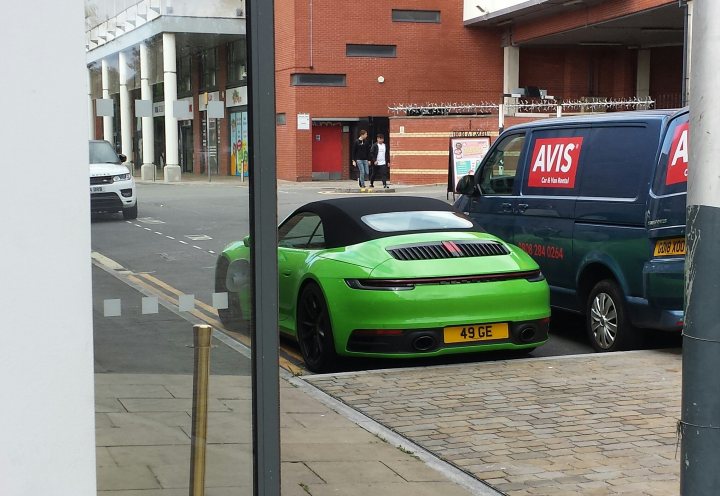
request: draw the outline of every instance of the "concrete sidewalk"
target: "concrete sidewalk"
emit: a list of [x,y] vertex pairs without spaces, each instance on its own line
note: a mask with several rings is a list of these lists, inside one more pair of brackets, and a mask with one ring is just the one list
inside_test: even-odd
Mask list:
[[[372,188],[368,187],[360,188],[357,181],[352,179],[342,180],[322,180],[302,182],[289,181],[277,179],[278,189],[288,188],[307,189],[320,189],[343,193],[390,193],[408,191],[419,188],[447,186],[443,184],[428,184],[424,185],[396,184],[388,181],[390,188],[384,189],[381,183],[378,187]],[[175,186],[208,185],[218,185],[244,187],[249,187],[249,181],[246,177],[244,181],[238,176],[213,176],[209,179],[205,176],[187,173],[183,173],[181,182],[166,183],[160,172],[154,180],[143,180],[138,176],[134,177],[137,184],[157,184]]]
[[[327,495],[460,496],[497,493],[475,491],[449,481],[447,476],[429,467],[417,457],[386,442],[339,414],[299,388],[281,379],[282,495],[287,496]],[[142,374],[96,374],[96,432],[98,483],[98,495],[187,496],[189,485],[192,377],[188,375]],[[251,387],[249,377],[229,376],[212,376],[210,389],[206,487],[207,496],[235,496],[252,493]]]

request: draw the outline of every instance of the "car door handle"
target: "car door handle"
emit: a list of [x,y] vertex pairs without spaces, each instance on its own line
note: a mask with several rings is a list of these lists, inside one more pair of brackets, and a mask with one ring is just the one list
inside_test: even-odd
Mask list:
[[284,270],[283,272],[282,270],[282,275],[285,276],[290,276],[292,272],[290,271],[292,270]]
[[529,204],[527,204],[521,203],[517,205],[518,212],[522,213],[526,211],[526,210],[529,206]]
[[504,212],[508,213],[512,212],[512,204],[510,203],[502,203],[501,206],[501,211]]

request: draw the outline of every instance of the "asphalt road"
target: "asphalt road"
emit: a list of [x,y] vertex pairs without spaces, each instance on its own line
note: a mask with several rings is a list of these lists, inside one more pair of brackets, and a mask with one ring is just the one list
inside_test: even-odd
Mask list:
[[[195,298],[210,305],[214,288],[214,266],[217,255],[228,242],[244,238],[249,228],[249,191],[247,186],[222,183],[194,183],[182,185],[139,184],[139,216],[136,221],[128,222],[123,220],[121,215],[99,215],[92,218],[92,249],[135,273],[141,273],[160,281],[178,292],[195,295]],[[534,357],[592,353],[583,333],[583,319],[567,314],[554,314],[551,329],[551,337],[548,343],[531,353]],[[281,220],[299,206],[308,202],[341,195],[322,183],[296,184],[282,183],[278,189],[278,216]],[[399,190],[396,194],[424,196],[446,199],[444,187],[418,187]],[[392,364],[362,361],[351,363],[349,368],[357,368],[398,365],[407,366],[408,362]],[[451,358],[452,363],[461,360],[495,359],[494,354],[479,358]],[[103,289],[103,295],[97,294],[97,298],[113,298]],[[134,325],[138,323],[128,321],[127,325]],[[661,339],[658,345],[667,345]]]

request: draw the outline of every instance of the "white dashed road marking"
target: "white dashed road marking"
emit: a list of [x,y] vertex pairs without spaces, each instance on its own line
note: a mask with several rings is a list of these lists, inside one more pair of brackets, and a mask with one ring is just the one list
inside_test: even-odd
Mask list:
[[[201,251],[204,251],[212,255],[216,255],[216,252],[212,250],[207,250],[201,246],[193,245],[189,245],[189,243],[185,241],[176,239],[177,238],[158,231],[153,231],[152,229],[130,221],[125,221],[127,223],[151,232],[160,236],[163,236],[170,240],[176,241],[182,244],[190,246]],[[194,241],[199,241],[212,240],[213,238],[204,234],[202,235],[186,235],[184,236]],[[141,222],[157,224],[164,224],[165,222],[157,219],[148,218],[141,221]],[[150,222],[146,221],[149,219]]]

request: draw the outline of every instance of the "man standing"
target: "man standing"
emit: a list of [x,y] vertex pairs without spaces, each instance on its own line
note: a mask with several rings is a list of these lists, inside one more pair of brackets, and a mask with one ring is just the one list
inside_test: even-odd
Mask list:
[[360,187],[365,187],[365,179],[369,174],[370,145],[367,139],[368,134],[365,129],[360,130],[359,138],[354,142],[352,150],[352,164],[358,168],[359,175],[358,179]]
[[376,136],[377,142],[371,146],[370,155],[371,160],[374,165],[373,172],[371,179],[371,187],[374,187],[374,180],[377,178],[381,179],[384,188],[388,188],[387,181],[388,171],[390,164],[389,150],[387,146],[384,142],[384,135],[379,133]]

